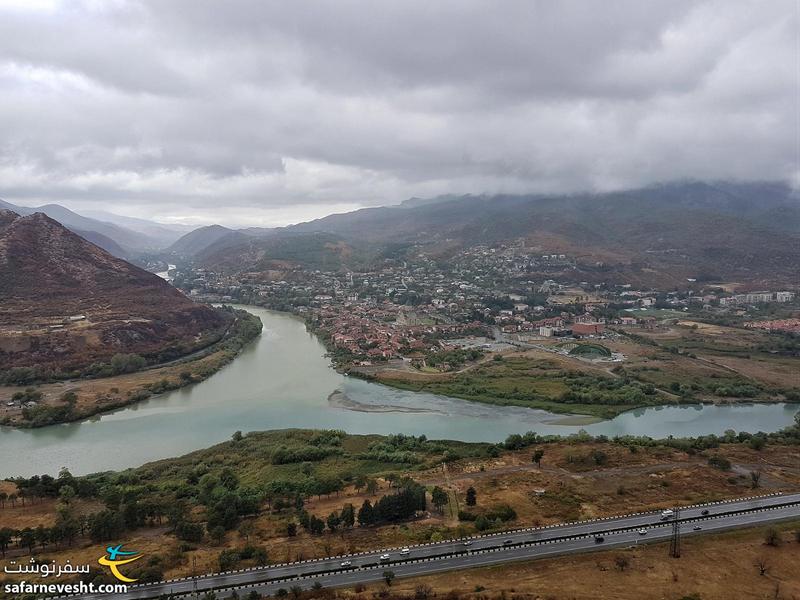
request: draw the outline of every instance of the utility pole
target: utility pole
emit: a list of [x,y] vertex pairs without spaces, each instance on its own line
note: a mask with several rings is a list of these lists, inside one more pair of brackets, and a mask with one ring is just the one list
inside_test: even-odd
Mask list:
[[192,576],[193,596],[195,600],[199,600],[198,588],[197,584],[196,563],[196,556],[192,556]]
[[670,556],[674,558],[680,558],[681,552],[680,548],[681,544],[680,533],[680,510],[676,507],[674,510],[674,517],[670,547]]

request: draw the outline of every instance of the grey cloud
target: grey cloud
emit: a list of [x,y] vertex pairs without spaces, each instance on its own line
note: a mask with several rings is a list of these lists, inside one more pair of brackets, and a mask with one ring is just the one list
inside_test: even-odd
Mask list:
[[505,2],[298,2],[155,0],[138,2],[66,3],[51,11],[0,7],[0,197],[27,202],[53,201],[171,219],[193,216],[210,221],[247,220],[265,225],[324,215],[334,207],[375,205],[440,193],[526,192],[608,189],[679,178],[798,179],[798,10],[793,2],[720,1]]

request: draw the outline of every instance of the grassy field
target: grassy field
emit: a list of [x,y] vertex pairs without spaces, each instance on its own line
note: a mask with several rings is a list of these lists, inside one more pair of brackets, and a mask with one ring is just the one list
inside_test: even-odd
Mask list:
[[665,404],[673,401],[670,397],[655,390],[651,384],[623,380],[611,373],[594,369],[564,369],[555,359],[510,355],[498,360],[488,361],[468,371],[431,380],[413,379],[400,375],[379,377],[379,382],[399,388],[445,395],[488,404],[524,406],[553,412],[583,414],[603,418],[611,418],[622,412],[636,407]]
[[775,402],[800,400],[800,357],[776,353],[769,333],[684,320],[680,323],[651,330],[638,328],[620,329],[621,335],[603,340],[603,346],[626,357],[614,365],[595,363],[538,349],[504,354],[501,360],[489,360],[459,373],[434,375],[387,369],[376,374],[377,381],[398,388],[441,394],[489,404],[525,406],[560,413],[574,413],[609,419],[635,407],[675,403]]

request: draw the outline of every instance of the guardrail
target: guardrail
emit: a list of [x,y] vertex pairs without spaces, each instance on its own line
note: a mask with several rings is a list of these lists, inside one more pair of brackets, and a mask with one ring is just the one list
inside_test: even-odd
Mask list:
[[[136,584],[129,586],[129,591],[144,588],[160,588],[171,583],[179,583],[189,581],[202,581],[223,576],[261,571],[266,575],[268,571],[288,567],[313,564],[328,561],[342,561],[369,555],[379,556],[384,553],[396,552],[402,548],[424,548],[484,540],[491,538],[506,537],[541,531],[555,531],[566,528],[621,520],[621,519],[659,515],[660,511],[647,511],[606,517],[541,526],[516,529],[462,538],[456,538],[439,542],[430,542],[327,557],[205,574],[195,577],[176,578],[154,583]],[[494,548],[501,550],[538,544],[561,542],[568,540],[592,537],[599,532],[608,535],[622,532],[638,530],[643,527],[656,527],[671,526],[675,519],[670,519],[616,528],[606,528],[588,533],[527,541],[515,542],[487,549],[463,550],[459,552],[446,552],[439,555],[417,559],[398,559],[375,563],[375,568],[385,567],[390,565],[405,564],[415,561],[440,560],[446,558],[481,553]],[[689,516],[679,518],[680,523],[720,518],[733,515],[774,509],[792,505],[800,504],[800,499],[765,507],[743,508],[711,515]],[[754,501],[784,496],[792,496],[797,494],[770,493],[762,495],[731,499],[680,507],[681,511]],[[287,578],[265,579],[254,584],[259,585],[284,581],[294,581],[298,579],[354,571],[371,566],[363,565],[359,567],[339,567],[329,568],[323,571],[298,574]],[[202,587],[203,591],[221,589],[229,589],[233,586]],[[78,594],[51,597],[52,600],[74,597]],[[178,592],[175,596],[185,595],[193,592]]]
[[[437,562],[453,558],[497,553],[515,549],[550,545],[575,540],[594,538],[595,532],[540,540],[531,540],[472,550],[464,550],[430,557],[403,559],[386,562],[369,563],[355,567],[341,568],[330,570],[303,573],[291,576],[244,584],[223,585],[210,588],[204,588],[203,591],[244,591],[268,585],[290,584],[306,580],[329,576],[385,569],[390,566],[398,566]],[[681,523],[718,520],[738,514],[753,513],[761,513],[800,504],[800,500],[767,507],[737,510],[712,515],[679,519]],[[642,526],[635,526],[602,531],[605,536],[638,531]],[[673,520],[655,522],[648,527],[668,529],[672,527]],[[177,597],[190,595],[194,592],[189,591],[172,594]],[[591,546],[599,549],[614,545],[613,542],[605,546]],[[664,540],[667,536],[659,537],[659,541]]]

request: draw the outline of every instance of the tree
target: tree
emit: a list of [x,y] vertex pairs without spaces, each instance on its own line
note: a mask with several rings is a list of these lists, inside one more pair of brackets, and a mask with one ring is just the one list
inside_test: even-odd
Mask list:
[[355,522],[355,510],[353,504],[348,503],[343,506],[340,517],[341,517],[341,524],[345,527],[350,528],[354,526]]
[[314,535],[319,535],[323,533],[325,526],[325,522],[320,519],[312,514],[309,518],[309,532]]
[[238,531],[240,536],[244,537],[246,542],[249,542],[250,536],[254,533],[255,529],[254,524],[250,521],[244,521],[240,526]]
[[226,533],[224,527],[218,525],[212,528],[208,533],[211,540],[215,545],[220,545],[224,541]]
[[297,534],[297,524],[294,522],[291,522],[287,523],[287,536],[290,537],[295,537]]
[[20,532],[19,541],[20,546],[28,549],[30,555],[32,553],[36,543],[36,538],[34,530],[30,528],[25,528]]
[[50,530],[42,525],[38,525],[34,532],[37,543],[38,542],[42,549],[45,549],[47,545],[51,540],[51,534]]
[[256,563],[260,566],[265,566],[268,561],[268,555],[266,550],[262,547],[258,547],[252,552],[252,557]]
[[378,488],[378,485],[376,480],[372,478],[371,478],[367,481],[366,486],[366,490],[369,494],[374,496]]
[[367,479],[365,475],[361,474],[356,477],[354,481],[354,489],[358,492],[367,485]]
[[[243,435],[241,431],[236,431],[232,436],[232,441],[235,442],[239,442],[243,439]],[[191,379],[191,375],[190,373],[189,379]]]
[[750,471],[749,475],[751,480],[751,488],[754,489],[758,488],[760,486],[761,470],[757,470],[755,471]]
[[466,492],[466,504],[469,506],[475,506],[477,502],[476,491],[473,487],[469,487]]
[[222,471],[219,476],[219,480],[223,487],[229,490],[233,491],[239,486],[239,482],[238,478],[231,468],[226,467]]
[[218,555],[218,560],[220,571],[229,571],[236,567],[241,559],[240,553],[234,549],[225,549]]
[[538,468],[541,468],[541,461],[544,455],[544,450],[542,449],[537,448],[534,452],[532,456],[532,462],[536,463]]
[[341,518],[338,512],[334,511],[327,516],[326,523],[328,528],[331,532],[335,532],[338,527],[340,526],[341,522]]
[[443,489],[436,485],[431,492],[431,498],[432,502],[440,512],[443,512],[443,507],[448,504],[449,499],[447,493]]
[[2,553],[2,557],[5,558],[6,551],[11,542],[13,538],[15,533],[13,529],[6,527],[0,529],[0,553]]
[[388,570],[383,572],[383,578],[386,583],[387,586],[391,586],[393,581],[395,578],[395,574],[392,570]]
[[375,518],[374,509],[372,505],[369,500],[365,500],[358,512],[358,521],[361,526],[369,526],[375,523]]
[[601,466],[607,463],[608,457],[606,453],[598,449],[594,449],[590,454],[592,458],[597,466]]

